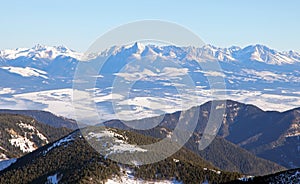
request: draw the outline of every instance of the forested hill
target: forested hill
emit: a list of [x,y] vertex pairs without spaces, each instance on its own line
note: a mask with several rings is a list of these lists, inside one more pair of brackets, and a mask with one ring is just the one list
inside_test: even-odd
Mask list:
[[33,118],[27,116],[15,114],[6,114],[0,113],[0,160],[4,160],[12,158],[17,158],[27,153],[31,152],[40,147],[54,141],[59,139],[65,135],[71,132],[71,130],[66,128],[56,128],[40,122]]
[[[237,173],[233,173],[222,171],[192,152],[187,149],[183,148],[175,154],[168,158],[156,163],[144,165],[127,165],[114,162],[104,155],[100,155],[88,144],[79,131],[75,131],[67,136],[53,143],[47,145],[16,160],[16,162],[6,169],[0,172],[0,183],[12,184],[19,183],[43,183],[55,180],[64,183],[100,183],[106,181],[115,181],[115,183],[127,182],[135,183],[137,180],[145,182],[164,181],[182,183],[200,183],[208,180],[212,182],[219,183],[231,181],[242,176]],[[122,147],[122,151],[113,149],[112,147],[106,147],[110,144],[98,144],[103,146],[108,150],[110,150],[109,155],[116,155],[120,154],[129,156],[140,151],[139,146],[156,142],[158,139],[151,138],[137,133],[109,128],[96,130],[90,135],[103,135],[95,138],[100,142],[108,139],[119,145],[115,149]]]

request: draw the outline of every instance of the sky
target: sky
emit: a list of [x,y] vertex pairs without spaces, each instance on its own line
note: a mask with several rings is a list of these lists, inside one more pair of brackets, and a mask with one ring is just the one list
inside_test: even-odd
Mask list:
[[21,0],[2,0],[0,14],[1,19],[0,40],[0,50],[9,48],[12,49],[22,47],[32,47],[37,44],[40,44],[52,46],[63,45],[74,50],[83,52],[99,37],[108,31],[118,26],[135,21],[150,19],[168,21],[178,24],[187,28],[195,33],[206,43],[221,47],[239,46],[244,47],[251,44],[262,44],[277,50],[282,51],[294,50],[300,52],[300,1],[296,0],[251,0],[247,1],[239,0],[209,0],[205,1],[197,0],[184,1],[158,0],[118,0],[103,1],[97,0],[54,0],[50,1],[30,0],[25,1]]

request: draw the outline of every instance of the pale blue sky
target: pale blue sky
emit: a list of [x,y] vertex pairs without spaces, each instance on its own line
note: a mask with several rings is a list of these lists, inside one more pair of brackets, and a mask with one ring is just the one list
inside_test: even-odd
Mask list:
[[250,44],[263,44],[280,51],[285,50],[293,50],[300,51],[300,1],[296,0],[252,0],[247,1],[241,0],[232,1],[234,0],[180,1],[161,0],[135,1],[111,0],[107,1],[75,0],[54,0],[50,1],[32,0],[25,1],[21,0],[7,0],[1,2],[1,6],[0,15],[1,19],[0,40],[0,49],[23,47],[31,47],[38,43],[48,45],[64,45],[78,51],[85,51],[94,40],[109,30],[119,25],[138,20],[149,19],[155,19],[169,21],[179,24],[188,28],[197,34],[206,43],[222,47],[228,47],[234,45],[243,47]]

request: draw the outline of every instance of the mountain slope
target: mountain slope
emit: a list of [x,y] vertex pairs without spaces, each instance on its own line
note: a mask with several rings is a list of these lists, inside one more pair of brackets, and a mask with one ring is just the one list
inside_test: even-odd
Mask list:
[[[201,151],[198,149],[199,145],[199,140],[201,139],[202,135],[194,131],[194,133],[184,146],[206,160],[212,163],[216,166],[223,170],[234,172],[238,172],[249,175],[260,175],[269,174],[278,171],[284,170],[285,168],[275,163],[258,157],[246,150],[239,147],[240,146],[235,145],[221,137],[216,137],[208,147]],[[174,128],[179,117],[177,113],[166,115],[162,121],[163,123],[157,127],[147,130],[132,130],[144,135],[153,137],[158,138],[165,138],[172,134],[172,130],[168,128]],[[111,120],[113,121],[108,121],[104,124],[109,127],[115,127],[127,130],[130,130],[130,128],[120,121],[116,120]],[[138,120],[134,122],[137,124],[143,122],[143,120]],[[156,121],[156,119],[151,120],[151,117],[146,122]]]
[[300,167],[299,147],[300,145],[299,139],[300,131],[300,109],[298,108],[284,112],[268,111],[263,111],[255,106],[243,104],[231,101],[227,101],[226,108],[226,118],[224,118],[222,128],[221,126],[220,135],[224,137],[228,140],[244,148],[261,157],[275,162],[286,167],[291,168]]
[[40,147],[58,139],[70,132],[70,130],[65,128],[55,128],[45,124],[40,123],[36,120],[32,118],[22,115],[8,114],[4,114],[0,113],[0,124],[1,122],[0,131],[0,160],[5,160],[11,158],[17,158],[27,153],[31,152]]
[[[300,165],[299,148],[300,144],[299,139],[299,119],[300,121],[299,109],[294,109],[286,112],[264,111],[255,106],[229,100],[221,107],[226,108],[223,121],[219,132],[219,136],[223,137],[229,141],[249,151],[257,156],[274,162],[288,168],[294,168]],[[258,174],[254,169],[258,167],[259,163],[265,163],[267,168],[270,163],[269,161],[263,162],[259,160],[251,158],[248,161],[253,164],[252,168],[245,168],[251,166],[251,164],[247,164],[247,166],[241,162],[237,162],[233,156],[236,151],[245,158],[250,158],[250,154],[239,148],[223,141],[223,143],[215,143],[220,146],[225,145],[233,152],[226,152],[226,149],[222,149],[223,153],[211,159],[227,160],[224,168],[216,163],[220,168],[227,169],[226,164],[234,166],[230,169],[241,169],[240,172],[249,173],[247,172]],[[199,116],[198,123],[194,132],[201,137],[201,136],[208,121],[211,109],[211,102],[207,102],[199,107]],[[164,127],[168,129],[173,130],[178,122],[180,112],[176,112],[156,119],[161,119],[159,126]],[[119,121],[115,120],[104,123],[107,125],[124,129],[129,129],[124,124]],[[266,174],[277,170],[275,168],[281,170],[279,166],[275,166],[273,162],[270,164],[276,167],[268,171],[268,169],[262,169],[260,174]],[[190,143],[189,148],[196,150],[192,147],[196,147],[194,143]],[[143,123],[143,120],[137,120],[134,124]],[[156,133],[152,133],[151,136],[160,136]],[[221,159],[222,155],[229,156]],[[254,164],[253,160],[256,160],[256,164]],[[156,120],[154,117],[153,122]],[[216,141],[221,141],[217,139]]]
[[[224,116],[218,135],[235,144],[249,151],[258,156],[271,161],[288,168],[296,168],[300,166],[300,156],[299,158],[300,146],[299,138],[300,130],[300,110],[298,108],[283,112],[271,111],[264,111],[253,105],[245,104],[229,100],[221,105],[225,110]],[[199,106],[199,117],[197,126],[195,132],[201,135],[206,127],[211,110],[211,102],[207,102]],[[168,128],[173,129],[176,125],[180,112],[172,114],[169,118],[167,115],[160,125]],[[177,118],[172,121],[172,116]]]
[[223,169],[223,170],[240,172],[249,175],[259,175],[268,174],[280,171],[285,169],[285,168],[277,164],[273,161],[273,162],[254,155],[254,154],[233,144],[226,140],[221,138],[216,138],[207,148],[202,151],[194,151],[206,160],[212,162],[216,166]]
[[[299,167],[300,164],[299,149],[300,142],[299,141],[300,125],[299,127],[300,119],[299,108],[284,112],[270,111],[264,111],[255,106],[228,100],[224,106],[226,108],[223,121],[219,133],[219,135],[231,142],[253,153],[258,156],[277,163],[288,168],[292,168]],[[196,131],[202,132],[207,122],[207,117],[203,116],[203,113],[200,113],[199,122],[203,127],[199,126]],[[210,112],[211,105],[210,101],[200,107],[200,112],[205,112]]]
[[61,127],[65,127],[69,129],[73,129],[74,130],[78,128],[76,121],[71,119],[66,118],[61,116],[57,116],[51,113],[51,112],[35,110],[16,110],[0,109],[0,114],[6,113],[7,114],[18,114],[32,117],[33,118],[40,122],[57,128]]
[[[182,149],[171,157],[157,163],[139,166],[135,165],[129,165],[119,164],[98,154],[86,141],[81,135],[79,131],[76,131],[56,142],[47,145],[19,159],[9,167],[0,172],[0,183],[24,183],[44,183],[54,178],[63,183],[99,183],[104,181],[111,180],[122,182],[121,180],[126,175],[132,178],[130,181],[136,182],[137,177],[141,181],[170,181],[175,181],[186,183],[198,183],[207,180],[217,183],[234,180],[242,175],[235,173],[230,173],[216,170],[212,165],[186,149]],[[157,140],[152,138],[143,136],[129,131],[122,131],[115,129],[103,129],[103,128],[94,132],[95,134],[106,131],[113,132],[116,138],[127,136],[126,144],[133,144],[137,145],[150,143]],[[131,154],[129,151],[127,154]]]

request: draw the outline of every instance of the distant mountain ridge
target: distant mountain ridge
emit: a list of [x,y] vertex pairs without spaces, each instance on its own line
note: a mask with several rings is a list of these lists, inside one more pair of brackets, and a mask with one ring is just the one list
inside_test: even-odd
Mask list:
[[[265,62],[269,64],[281,65],[282,64],[291,64],[300,62],[300,53],[293,51],[284,51],[280,52],[263,45],[258,44],[254,45],[250,45],[243,48],[237,46],[233,46],[228,48],[220,48],[209,44],[202,47],[186,47],[164,46],[145,45],[141,43],[136,43],[131,46],[116,46],[109,48],[105,51],[100,53],[93,53],[101,55],[114,54],[125,51],[138,53],[142,55],[150,54],[160,54],[164,56],[174,56],[184,58],[194,57],[204,60],[230,61],[253,60],[261,62]],[[80,61],[84,58],[84,53],[77,52],[68,48],[64,46],[46,46],[38,44],[31,48],[5,49],[0,51],[0,58],[5,61],[14,60],[20,58],[43,59],[53,60],[58,57],[66,57],[73,58]],[[178,54],[180,50],[181,54]]]
[[57,116],[50,112],[38,110],[14,110],[4,109],[0,109],[0,114],[18,114],[32,117],[33,118],[38,121],[53,127],[59,128],[61,127],[65,127],[69,129],[73,129],[74,130],[78,128],[77,122],[74,120],[66,118],[61,116]]

